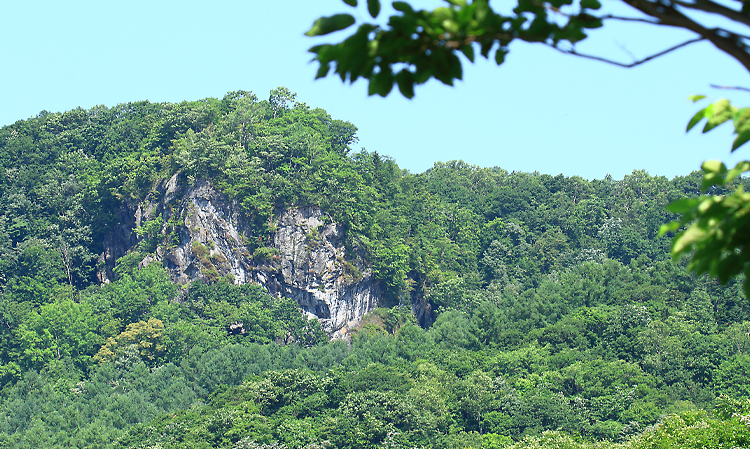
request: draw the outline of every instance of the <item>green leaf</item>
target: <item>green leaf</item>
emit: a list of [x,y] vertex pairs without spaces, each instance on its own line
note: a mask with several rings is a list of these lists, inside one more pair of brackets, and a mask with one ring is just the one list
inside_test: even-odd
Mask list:
[[358,2],[356,1],[358,0],[342,0],[348,5],[354,7],[356,7]]
[[678,255],[687,250],[697,241],[701,239],[705,236],[705,231],[695,225],[691,225],[688,229],[674,238],[672,246],[672,254]]
[[407,13],[412,13],[415,11],[414,10],[409,3],[401,1],[396,1],[392,3],[393,8],[397,11]]
[[726,182],[729,183],[742,173],[747,172],[745,171],[750,171],[750,161],[742,161],[738,163],[729,171],[726,177]]
[[701,186],[701,189],[704,193],[710,187],[716,185],[723,186],[725,183],[724,177],[718,173],[706,173],[703,178]]
[[711,106],[709,104],[709,106],[699,111],[692,117],[687,126],[686,132],[690,131],[692,128],[704,118],[705,118],[707,112]]
[[[462,66],[460,60],[456,55],[452,53],[447,54],[449,72],[448,73],[449,77],[461,80],[463,75],[462,70]],[[453,85],[451,79],[451,82],[445,84]]]
[[750,108],[742,108],[735,112],[733,119],[735,128],[735,132],[737,135],[732,147],[732,152],[734,151],[745,143],[750,139]]
[[446,19],[441,22],[441,25],[445,31],[452,34],[456,34],[459,32],[460,28],[458,23],[454,20]]
[[382,70],[370,78],[368,89],[368,94],[371,95],[377,94],[385,98],[390,92],[393,86],[393,78],[392,73],[388,70]]
[[726,181],[724,177],[727,172],[726,166],[721,161],[715,160],[704,161],[701,167],[704,172],[701,188],[701,190],[705,192],[710,187],[715,185],[724,186]]
[[308,36],[319,36],[342,30],[356,23],[354,17],[348,14],[337,14],[329,17],[323,17],[316,20],[310,30],[309,30],[304,34]]
[[381,6],[379,0],[367,0],[368,11],[373,18],[377,17],[380,11]]
[[721,161],[715,160],[708,160],[703,163],[701,167],[704,172],[709,173],[723,173],[727,171],[726,166]]
[[704,95],[693,95],[688,97],[688,100],[695,102],[705,98],[707,97]]
[[494,44],[494,42],[484,42],[481,44],[481,48],[480,53],[483,57],[488,59],[489,57],[489,53],[492,48]]
[[660,228],[658,236],[661,237],[670,232],[673,232],[679,229],[681,225],[679,221],[672,221],[672,222],[665,224],[663,224]]
[[743,108],[736,111],[733,119],[736,132],[740,132],[750,129],[750,108]]
[[326,63],[325,65],[321,63],[319,68],[316,74],[316,79],[323,78],[327,75],[330,69],[330,65]]
[[399,89],[403,96],[410,99],[414,97],[414,75],[409,71],[403,68],[399,73],[395,75],[395,79],[398,85]]
[[474,61],[475,56],[473,46],[470,44],[461,47],[461,50],[466,57],[473,63]]
[[454,11],[449,8],[445,7],[440,7],[433,10],[432,15],[432,20],[436,23],[440,23],[446,20],[450,20],[454,19]]
[[740,133],[734,141],[731,150],[733,152],[741,146],[743,145],[750,140],[750,131],[746,131],[741,133]]
[[495,56],[495,60],[497,65],[501,65],[504,61],[505,57],[508,53],[508,50],[501,47],[496,52]]
[[698,199],[694,198],[682,198],[672,202],[666,206],[666,210],[670,212],[677,213],[684,213],[688,211],[694,207],[697,203]]
[[597,0],[581,0],[580,4],[581,8],[594,9],[598,9],[601,7],[601,3]]
[[714,103],[712,109],[712,114],[709,118],[702,132],[705,133],[725,122],[731,118],[734,112],[730,104],[729,100],[721,99]]
[[[726,214],[726,209],[722,205],[724,198],[717,195],[702,197],[699,203],[698,202],[697,212],[701,219],[705,220],[712,218],[723,218]],[[701,228],[705,228],[704,224]]]

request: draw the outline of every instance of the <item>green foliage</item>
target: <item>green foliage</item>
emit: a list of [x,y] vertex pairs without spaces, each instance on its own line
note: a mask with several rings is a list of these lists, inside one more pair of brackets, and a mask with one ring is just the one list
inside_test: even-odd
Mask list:
[[724,360],[714,373],[714,383],[716,391],[737,399],[742,398],[750,398],[750,389],[748,389],[747,380],[750,375],[750,358],[747,354],[737,353],[732,357]]
[[133,231],[137,236],[143,239],[140,243],[139,248],[148,253],[155,251],[159,240],[159,234],[161,233],[163,225],[163,218],[159,216],[154,219],[146,221],[140,226],[136,227]]
[[639,449],[644,448],[713,448],[742,447],[750,444],[750,433],[744,420],[744,416],[734,416],[730,418],[719,419],[713,418],[702,412],[689,412],[669,417],[652,430],[645,432],[632,446]]
[[[310,49],[319,63],[318,78],[326,76],[334,63],[336,72],[343,81],[353,81],[361,77],[369,80],[369,94],[387,96],[395,84],[406,98],[414,97],[414,85],[424,83],[432,77],[448,85],[453,85],[454,80],[463,78],[459,53],[473,63],[475,57],[475,44],[482,56],[489,59],[492,51],[497,65],[502,63],[509,50],[509,44],[515,39],[531,42],[541,42],[556,46],[563,42],[573,44],[585,38],[587,29],[601,26],[601,21],[589,13],[599,8],[598,2],[582,2],[578,11],[570,11],[562,21],[551,18],[547,7],[530,2],[519,2],[510,14],[495,12],[486,1],[451,2],[445,7],[438,7],[432,11],[415,9],[406,2],[393,2],[397,13],[388,19],[387,27],[363,22],[353,34],[338,44],[318,45]],[[306,35],[317,36],[348,28],[357,22],[349,13],[317,19]],[[373,19],[380,14],[380,1],[367,0],[367,10]],[[346,2],[355,7],[356,3]]]
[[376,250],[374,272],[376,278],[384,282],[386,294],[391,298],[398,298],[402,291],[407,291],[407,277],[409,257],[408,254],[409,248],[402,243],[384,242],[382,246]]
[[[623,1],[621,6],[632,14],[620,13],[621,8],[606,9],[599,0],[557,0],[543,3],[519,0],[503,8],[493,9],[488,0],[445,0],[445,4],[432,10],[417,10],[407,1],[393,1],[394,15],[374,23],[362,21],[353,34],[336,44],[320,44],[309,49],[319,63],[317,78],[326,77],[334,64],[334,72],[343,80],[353,82],[361,77],[369,80],[369,94],[387,96],[396,84],[404,97],[413,98],[415,85],[423,84],[433,77],[448,85],[462,78],[462,56],[473,63],[477,52],[487,59],[493,58],[498,66],[504,62],[512,42],[517,40],[545,45],[562,53],[613,64],[622,67],[632,67],[701,40],[706,40],[750,70],[750,60],[747,49],[729,43],[744,39],[743,30],[747,25],[747,9],[744,5],[696,4],[667,4],[654,0]],[[622,20],[645,22],[693,32],[697,37],[672,46],[650,56],[630,63],[617,62],[602,55],[591,55],[577,52],[575,45],[588,37],[589,30],[601,27],[605,22]],[[345,29],[357,23],[351,14],[339,14],[317,19],[306,35],[317,36]],[[715,115],[711,109],[696,115],[695,122],[706,116],[715,117],[707,126],[708,130],[724,121],[727,108],[720,106]],[[380,0],[367,0],[367,11],[374,20],[380,13]],[[712,27],[709,16],[719,18],[737,28],[719,30]],[[347,5],[357,8],[358,1],[343,0]],[[693,16],[685,11],[709,14]]]
[[355,18],[348,14],[338,14],[333,16],[321,18],[315,21],[311,29],[305,34],[309,36],[315,36],[327,34],[344,29],[355,23]]
[[164,331],[164,325],[159,319],[151,318],[147,322],[141,321],[129,324],[124,332],[120,333],[117,337],[108,339],[93,358],[100,363],[110,362],[123,355],[130,349],[134,349],[142,359],[153,362],[163,354],[165,348],[162,342],[162,338]]
[[[726,122],[731,119],[735,128],[734,132],[737,136],[732,146],[731,151],[736,150],[750,139],[750,108],[738,108],[730,104],[729,100],[725,99],[720,99],[701,110],[696,113],[689,122],[687,126],[687,132],[704,119],[706,119],[706,124],[703,129],[703,134]],[[705,96],[697,95],[689,98],[694,101],[698,101],[706,97]]]
[[92,313],[91,305],[87,303],[79,304],[68,298],[58,298],[55,302],[47,304],[41,307],[39,313],[31,312],[20,325],[18,331],[20,339],[20,349],[23,355],[18,361],[27,367],[42,368],[45,363],[54,360],[70,359],[80,369],[86,369],[89,365],[89,361],[94,351],[102,342],[102,338],[98,333],[98,325],[96,317]]
[[[693,198],[686,198],[670,203],[668,210],[681,215],[680,219],[663,226],[660,233],[675,232],[679,230],[673,240],[672,253],[675,259],[690,253],[691,258],[688,268],[698,274],[708,274],[717,278],[725,285],[731,278],[743,273],[747,280],[750,273],[750,253],[746,248],[748,241],[747,237],[750,221],[747,217],[750,210],[750,194],[745,193],[743,186],[733,182],[740,174],[750,170],[750,162],[744,161],[737,164],[732,170],[728,170],[724,164],[718,161],[706,161],[702,167],[704,172],[702,188],[703,193],[715,187],[727,189],[727,194],[717,194]],[[745,295],[750,294],[750,285],[745,281]]]
[[140,321],[147,313],[152,304],[171,299],[175,296],[178,287],[172,283],[166,270],[154,263],[142,268],[135,268],[131,275],[125,272],[133,266],[127,263],[134,260],[127,256],[127,261],[119,267],[128,266],[120,271],[121,277],[116,282],[104,285],[99,289],[92,289],[87,292],[91,295],[90,300],[96,312],[104,315],[108,315],[121,321],[123,327],[129,323]]
[[254,250],[253,254],[253,258],[259,261],[266,262],[273,260],[274,256],[278,256],[278,249],[269,247],[259,247]]

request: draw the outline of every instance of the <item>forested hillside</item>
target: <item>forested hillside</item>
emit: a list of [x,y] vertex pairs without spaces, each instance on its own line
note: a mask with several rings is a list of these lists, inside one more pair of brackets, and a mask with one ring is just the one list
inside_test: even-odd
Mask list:
[[[750,310],[739,280],[724,286],[712,279],[695,277],[669,258],[669,236],[658,237],[659,226],[675,218],[663,208],[673,199],[699,195],[700,175],[695,173],[670,180],[638,170],[623,179],[594,180],[471,166],[459,161],[440,162],[424,173],[412,174],[376,152],[353,151],[357,127],[298,101],[288,89],[278,88],[264,101],[248,91],[182,104],[142,102],[38,115],[0,130],[0,448],[97,447],[355,448],[376,447],[496,448],[505,447],[741,447],[750,445]],[[330,341],[316,320],[308,320],[293,300],[270,295],[257,285],[236,285],[230,276],[218,276],[206,248],[194,248],[209,275],[189,284],[175,284],[158,255],[179,243],[180,216],[157,217],[134,228],[134,243],[106,276],[105,240],[122,225],[121,208],[147,203],[160,183],[175,176],[182,187],[207,181],[240,206],[250,226],[243,240],[251,257],[273,264],[275,217],[292,207],[319,206],[331,222],[342,224],[351,278],[358,277],[357,265],[366,266],[383,289],[380,308],[367,315],[345,340]]]

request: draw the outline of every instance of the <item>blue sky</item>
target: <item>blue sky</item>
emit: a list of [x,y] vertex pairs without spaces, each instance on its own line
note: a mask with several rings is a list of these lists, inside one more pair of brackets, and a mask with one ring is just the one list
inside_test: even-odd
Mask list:
[[[595,179],[610,174],[617,180],[637,169],[671,178],[698,169],[704,159],[720,159],[730,164],[746,157],[741,150],[730,157],[731,130],[728,124],[708,134],[684,133],[688,119],[703,106],[686,101],[689,95],[703,93],[714,99],[727,97],[740,106],[750,103],[748,93],[710,89],[709,84],[749,86],[744,68],[703,42],[630,70],[563,55],[537,45],[514,43],[506,63],[499,67],[487,61],[464,65],[464,81],[451,88],[434,81],[417,89],[416,99],[406,100],[395,93],[387,98],[367,97],[367,83],[344,84],[336,77],[314,81],[317,66],[306,49],[318,43],[337,40],[337,36],[312,39],[303,35],[317,16],[352,10],[340,0],[215,1],[211,2],[135,0],[127,2],[29,0],[0,3],[0,126],[36,115],[42,110],[57,111],[142,100],[175,102],[222,96],[230,90],[251,90],[264,99],[272,88],[285,86],[298,94],[298,100],[326,109],[333,117],[350,121],[359,128],[359,146],[393,157],[401,167],[419,173],[439,161],[458,159],[481,166],[498,166],[510,171],[534,171]],[[690,35],[643,25],[613,24],[595,32],[581,50],[629,62],[629,52],[640,58],[685,40]],[[417,1],[421,7],[439,6],[442,1]]]

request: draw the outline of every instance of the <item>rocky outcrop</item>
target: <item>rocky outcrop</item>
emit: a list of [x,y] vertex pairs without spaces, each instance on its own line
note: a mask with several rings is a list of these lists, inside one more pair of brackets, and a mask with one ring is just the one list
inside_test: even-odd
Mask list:
[[[217,280],[221,277],[231,278],[235,283],[259,283],[272,294],[295,299],[309,316],[318,318],[326,331],[340,337],[367,312],[376,307],[382,291],[359,256],[346,255],[343,226],[330,222],[320,208],[311,206],[285,210],[276,220],[273,247],[253,256],[246,247],[250,231],[240,207],[215,189],[205,180],[182,189],[176,175],[155,188],[152,196],[143,204],[132,208],[132,224],[138,227],[161,216],[163,224],[162,233],[166,244],[158,247],[155,254],[142,262],[162,261],[177,283],[185,283],[198,279]],[[102,259],[104,268],[100,274],[103,283],[111,278],[114,254],[122,256],[124,246],[133,247],[135,235],[125,235],[119,228],[107,243]]]
[[343,229],[339,224],[327,223],[321,210],[315,206],[286,210],[277,220],[277,230],[274,237],[274,246],[279,252],[277,262],[280,266],[279,272],[269,272],[274,279],[271,283],[265,278],[267,271],[256,271],[256,281],[266,286],[273,292],[271,286],[277,286],[276,293],[295,299],[306,312],[321,319],[324,329],[342,331],[359,321],[362,315],[376,307],[381,293],[377,283],[373,280],[371,270],[364,270],[346,259]]

